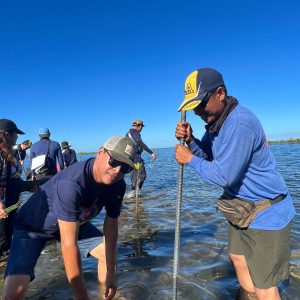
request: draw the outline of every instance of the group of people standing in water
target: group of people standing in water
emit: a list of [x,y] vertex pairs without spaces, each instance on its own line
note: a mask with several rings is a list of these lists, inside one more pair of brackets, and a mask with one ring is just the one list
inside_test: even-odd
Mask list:
[[[14,122],[8,119],[0,119],[0,172],[1,176],[0,187],[0,193],[1,197],[0,206],[0,259],[6,257],[10,247],[13,230],[14,217],[15,217],[20,201],[19,197],[21,192],[26,191],[32,191],[51,177],[56,174],[57,170],[56,163],[56,158],[58,158],[59,167],[64,168],[76,162],[77,162],[75,150],[69,148],[68,142],[62,142],[61,148],[58,143],[49,139],[51,132],[47,129],[43,128],[39,130],[40,141],[32,145],[31,141],[27,140],[17,145],[18,135],[26,134],[20,130]],[[27,149],[30,149],[30,156],[31,160],[40,155],[46,154],[48,163],[47,167],[44,165],[37,173],[34,168],[29,172],[23,168]],[[28,173],[22,177],[31,178],[32,182],[22,180],[21,173]],[[43,149],[44,140],[49,146],[49,151]]]
[[[217,70],[210,68],[202,68],[194,71],[186,78],[184,90],[185,98],[178,110],[183,111],[191,110],[206,123],[204,136],[200,139],[194,137],[191,123],[178,121],[174,136],[179,140],[183,141],[188,145],[175,145],[175,158],[178,163],[191,166],[202,179],[223,188],[224,192],[217,201],[217,209],[223,213],[228,222],[228,252],[237,276],[240,286],[236,299],[281,300],[277,284],[289,277],[289,266],[291,223],[296,211],[291,196],[282,177],[276,169],[276,162],[269,148],[261,123],[251,111],[241,105],[237,99],[227,94],[227,89],[222,76]],[[50,133],[48,129],[40,129],[40,142],[31,146],[31,160],[39,156],[47,154],[57,158],[61,171],[57,174],[56,164],[49,160],[47,173],[41,165],[32,171],[32,180],[48,179],[20,208],[15,217],[13,239],[5,275],[5,283],[1,299],[23,299],[29,283],[34,277],[34,270],[37,260],[48,240],[59,240],[68,280],[77,299],[88,299],[88,293],[83,278],[80,254],[81,241],[89,240],[89,247],[84,254],[98,259],[98,280],[106,284],[104,299],[113,299],[117,289],[117,263],[116,250],[118,234],[118,220],[126,187],[124,179],[125,175],[131,173],[132,189],[141,188],[146,177],[146,171],[141,155],[143,150],[147,151],[154,160],[158,157],[142,141],[140,133],[144,126],[143,120],[135,120],[126,136],[114,136],[104,143],[99,149],[95,158],[76,163],[72,158],[72,153],[68,150],[69,162],[64,164],[60,144],[49,140]],[[0,174],[1,178],[0,193],[0,220],[9,216],[4,207],[9,199],[9,182],[16,159],[13,154],[12,147],[16,142],[17,134],[23,134],[11,120],[0,120]],[[89,221],[104,208],[106,213],[102,232]],[[68,146],[65,141],[63,148]]]

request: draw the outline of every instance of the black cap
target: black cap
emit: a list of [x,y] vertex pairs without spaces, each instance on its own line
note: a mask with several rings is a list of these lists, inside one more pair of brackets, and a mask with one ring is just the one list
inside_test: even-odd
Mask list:
[[70,147],[67,141],[63,141],[61,144],[62,149],[66,149],[66,148]]
[[17,128],[16,124],[12,121],[8,119],[0,119],[0,130],[2,130],[8,132],[16,132],[18,134],[25,134],[24,132]]

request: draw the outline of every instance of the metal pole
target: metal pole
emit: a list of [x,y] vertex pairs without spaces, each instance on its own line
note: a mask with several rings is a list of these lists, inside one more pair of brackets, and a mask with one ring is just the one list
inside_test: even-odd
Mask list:
[[[176,217],[175,233],[174,250],[173,271],[173,295],[172,299],[177,300],[177,294],[178,274],[179,259],[180,249],[180,243],[181,221],[181,210],[182,202],[183,180],[183,169],[184,165],[183,164],[179,164],[178,174],[177,195]],[[186,120],[186,112],[182,110],[181,115],[181,122],[185,122]],[[180,142],[181,145],[184,145],[185,143],[184,139],[181,139]]]

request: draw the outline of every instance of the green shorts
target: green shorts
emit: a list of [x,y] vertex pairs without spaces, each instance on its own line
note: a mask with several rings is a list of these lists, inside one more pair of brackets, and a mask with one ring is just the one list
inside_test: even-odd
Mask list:
[[254,286],[261,289],[267,289],[278,285],[279,282],[288,278],[289,274],[290,244],[291,223],[281,230],[268,230],[246,229],[243,230],[233,226],[229,222],[228,241],[228,250],[230,254],[244,255],[247,263]]

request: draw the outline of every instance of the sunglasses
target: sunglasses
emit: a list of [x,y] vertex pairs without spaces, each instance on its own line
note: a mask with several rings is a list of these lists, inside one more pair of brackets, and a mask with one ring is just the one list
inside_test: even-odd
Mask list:
[[211,90],[213,91],[208,92],[204,98],[196,108],[201,109],[205,108],[207,105],[209,101],[211,96],[216,92],[217,88],[215,89]]
[[113,168],[115,168],[121,166],[120,171],[125,174],[129,173],[134,169],[131,166],[123,162],[117,160],[112,157],[110,153],[109,153],[107,149],[104,149],[104,150],[109,156],[108,164]]

